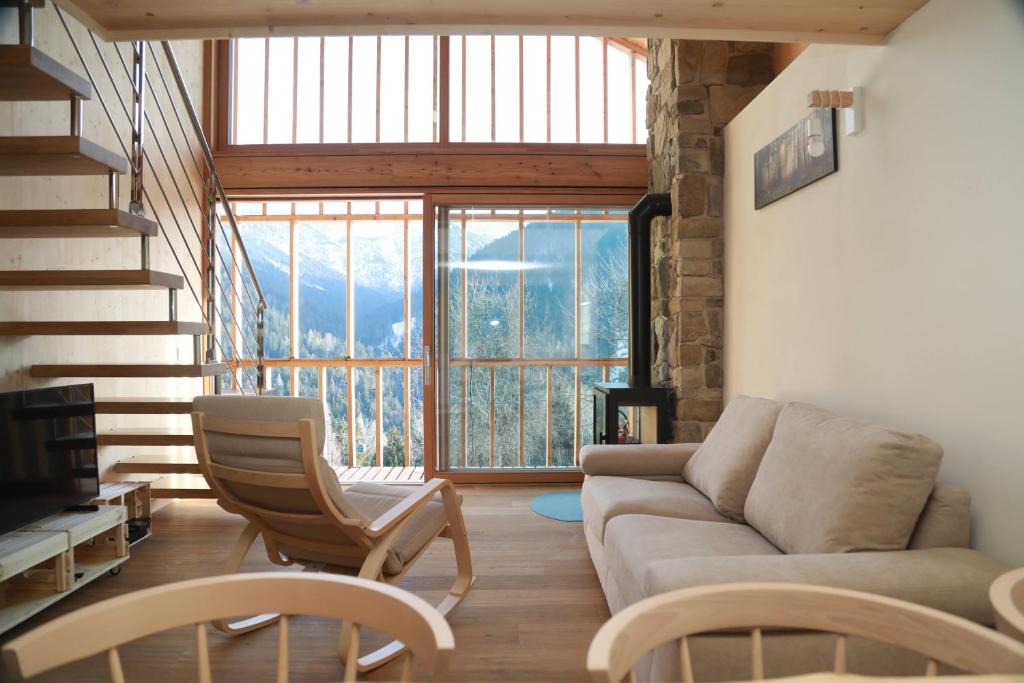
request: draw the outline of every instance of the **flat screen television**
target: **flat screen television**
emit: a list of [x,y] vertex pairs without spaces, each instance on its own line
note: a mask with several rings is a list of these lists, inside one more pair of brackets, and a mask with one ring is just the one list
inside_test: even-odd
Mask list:
[[99,494],[97,449],[95,426],[95,404],[92,383],[21,391],[0,394],[0,533],[6,533],[73,506],[85,503]]

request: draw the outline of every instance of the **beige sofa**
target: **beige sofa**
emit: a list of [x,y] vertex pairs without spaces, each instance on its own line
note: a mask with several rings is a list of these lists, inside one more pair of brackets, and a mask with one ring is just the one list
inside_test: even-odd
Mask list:
[[[788,404],[742,396],[732,400],[704,444],[629,446],[588,446],[582,449],[584,530],[591,555],[612,613],[646,597],[685,587],[727,582],[772,581],[807,583],[869,591],[937,608],[989,625],[993,620],[986,589],[1006,567],[970,548],[970,498],[965,490],[935,480],[943,451],[928,438],[851,420],[805,404]],[[765,635],[766,675],[792,675],[831,668],[834,638],[822,634],[778,632]],[[696,680],[736,680],[750,677],[750,642],[746,634],[714,634],[691,640]],[[869,674],[923,673],[925,664],[912,655],[864,641],[850,642],[851,672]],[[643,661],[637,671],[641,680],[678,680],[677,653],[664,647]]]

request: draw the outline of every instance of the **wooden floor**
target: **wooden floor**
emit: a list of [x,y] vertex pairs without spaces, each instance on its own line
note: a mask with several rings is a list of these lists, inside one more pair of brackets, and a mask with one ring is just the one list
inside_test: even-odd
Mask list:
[[360,481],[369,481],[400,484],[415,484],[423,482],[424,473],[422,467],[347,467],[343,466],[334,468],[342,484],[354,483]]
[[[457,649],[451,668],[441,681],[584,681],[585,653],[593,634],[610,615],[585,546],[581,524],[559,522],[540,517],[529,509],[529,500],[540,493],[572,487],[540,487],[460,486],[478,583],[451,618]],[[155,536],[132,548],[132,557],[120,575],[101,578],[0,639],[4,640],[60,614],[115,595],[163,583],[217,574],[229,547],[243,527],[241,518],[223,512],[211,500],[180,501],[155,513]],[[192,629],[182,629],[145,639],[121,649],[127,681],[195,681],[195,647]],[[275,670],[276,627],[231,638],[211,630],[210,645],[214,662],[214,681],[271,681]],[[335,654],[336,623],[306,617],[291,622],[291,681],[339,681],[343,672]],[[454,570],[450,541],[439,539],[400,585],[435,603],[450,584]],[[85,683],[107,680],[104,659],[95,658],[34,680]],[[244,570],[273,570],[261,547],[254,549]],[[365,680],[393,680],[399,672],[392,665],[371,673]]]

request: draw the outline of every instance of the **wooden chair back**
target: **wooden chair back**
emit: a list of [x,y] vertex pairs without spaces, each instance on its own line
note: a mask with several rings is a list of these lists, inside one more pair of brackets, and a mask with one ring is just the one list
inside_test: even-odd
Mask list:
[[997,630],[1023,642],[1024,642],[1024,567],[1004,573],[994,581],[989,592],[995,615]]
[[[199,467],[222,508],[243,516],[257,528],[263,537],[270,561],[284,565],[291,564],[291,558],[358,567],[373,545],[363,532],[368,522],[346,499],[335,477],[327,478],[324,472],[334,475],[320,453],[323,437],[312,418],[286,419],[288,413],[302,415],[303,411],[322,410],[319,402],[278,397],[204,397],[204,406],[215,407],[222,404],[217,399],[247,399],[249,405],[261,405],[261,412],[267,412],[266,402],[283,415],[281,419],[251,419],[193,412],[193,431]],[[237,400],[222,403],[237,412]]]
[[908,602],[862,592],[799,584],[767,583],[735,583],[684,589],[648,598],[620,611],[602,627],[590,645],[586,664],[593,680],[608,683],[635,679],[633,667],[642,656],[660,646],[673,642],[677,645],[682,682],[694,681],[688,638],[701,633],[740,630],[750,630],[752,680],[764,679],[763,636],[764,629],[794,629],[836,633],[834,671],[841,674],[847,671],[847,637],[854,636],[875,640],[921,654],[929,661],[924,675],[936,676],[940,662],[974,674],[1024,673],[1024,645],[992,630],[956,616]]
[[[207,621],[232,618],[258,610],[280,613],[276,679],[277,683],[288,682],[289,662],[288,655],[289,617],[302,615],[336,619],[351,623],[356,640],[361,626],[391,634],[407,646],[400,680],[410,680],[414,660],[430,672],[442,673],[455,644],[451,628],[435,608],[417,596],[387,584],[349,577],[321,574],[253,573],[197,579],[155,587],[100,602],[49,622],[5,644],[2,655],[10,673],[20,678],[31,678],[55,668],[94,655],[106,653],[112,683],[125,682],[118,647],[134,640],[182,626],[195,625],[199,682],[211,681],[210,656],[206,632]],[[358,648],[354,648],[345,666],[345,681],[356,681]],[[148,680],[159,680],[159,674],[151,674]]]

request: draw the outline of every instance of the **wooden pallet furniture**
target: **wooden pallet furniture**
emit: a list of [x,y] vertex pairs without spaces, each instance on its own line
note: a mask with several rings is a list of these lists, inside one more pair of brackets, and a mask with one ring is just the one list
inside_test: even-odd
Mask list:
[[0,536],[0,634],[8,630],[109,571],[116,571],[129,557],[126,526],[127,512],[123,505],[100,506],[97,511],[60,513]]
[[834,673],[847,675],[847,641],[850,636],[881,642],[922,655],[927,662],[924,676],[937,676],[941,663],[967,673],[1024,675],[1024,644],[964,618],[902,600],[858,591],[802,584],[772,583],[733,583],[682,589],[644,599],[618,612],[596,633],[587,654],[587,668],[594,683],[614,683],[637,680],[633,667],[644,655],[663,645],[675,646],[683,682],[694,682],[694,661],[690,656],[689,637],[728,630],[749,631],[751,638],[751,681],[765,678],[763,632],[770,629],[809,630],[835,634]]
[[[399,680],[411,681],[414,660],[429,675],[442,674],[454,650],[454,637],[446,620],[423,599],[393,586],[357,578],[326,575],[301,575],[268,572],[203,578],[151,588],[113,598],[60,617],[5,644],[2,656],[9,671],[19,679],[30,679],[54,668],[95,655],[106,654],[112,682],[125,683],[118,647],[136,639],[183,626],[192,626],[195,632],[199,681],[211,681],[211,651],[208,645],[206,622],[227,619],[247,609],[281,612],[277,653],[276,681],[283,683],[289,680],[289,621],[291,616],[315,616],[352,623],[353,640],[358,641],[361,628],[370,628],[400,639],[407,647]],[[345,681],[356,681],[357,669],[354,654],[345,663]],[[158,670],[149,670],[141,680],[162,680]]]
[[[124,506],[126,510],[127,520],[146,518],[151,520],[153,511],[151,489],[149,482],[141,481],[114,481],[100,484],[100,495],[93,499],[92,503],[98,505],[111,505]],[[151,522],[145,535],[128,543],[134,545],[149,537],[153,531]]]

